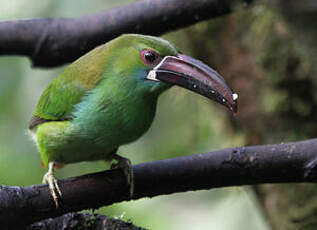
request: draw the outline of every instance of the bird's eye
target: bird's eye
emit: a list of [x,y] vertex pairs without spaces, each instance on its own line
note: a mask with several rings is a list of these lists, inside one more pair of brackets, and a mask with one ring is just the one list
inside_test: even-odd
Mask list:
[[151,52],[146,52],[144,55],[146,61],[150,63],[154,62],[156,58],[155,54]]
[[141,54],[141,58],[144,63],[144,64],[149,65],[153,65],[158,63],[161,59],[161,58],[155,51],[146,49],[147,50],[142,50],[140,54]]

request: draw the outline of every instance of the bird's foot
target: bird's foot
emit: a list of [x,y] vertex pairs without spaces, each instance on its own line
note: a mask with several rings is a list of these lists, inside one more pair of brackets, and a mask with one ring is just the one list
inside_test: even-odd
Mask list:
[[115,154],[113,158],[113,159],[117,160],[117,163],[111,165],[111,169],[118,168],[122,169],[124,174],[126,178],[126,181],[129,186],[130,199],[134,198],[133,197],[134,191],[134,181],[133,170],[131,162],[129,159],[122,157],[116,154]]
[[55,163],[53,162],[49,162],[49,168],[47,173],[43,176],[43,180],[42,183],[48,184],[50,192],[54,201],[56,208],[60,207],[59,206],[60,200],[62,197],[62,193],[58,185],[58,182],[54,174],[54,169]]

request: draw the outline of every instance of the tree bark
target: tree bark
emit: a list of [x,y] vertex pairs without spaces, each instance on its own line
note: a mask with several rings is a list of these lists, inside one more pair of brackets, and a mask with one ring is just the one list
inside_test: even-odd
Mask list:
[[115,9],[92,15],[75,18],[37,19],[19,20],[0,22],[0,55],[24,55],[30,57],[33,63],[33,66],[52,67],[71,62],[75,60],[97,46],[103,44],[124,33],[138,33],[152,35],[160,35],[169,31],[181,28],[203,20],[227,14],[239,3],[248,3],[252,1],[248,0],[228,0],[224,1],[214,0],[192,0],[188,1],[178,0],[141,0],[125,6]]
[[[144,228],[134,226],[131,222],[125,222],[118,219],[110,218],[106,216],[96,214],[80,213],[69,213],[55,218],[51,218],[26,226],[24,226],[23,229],[28,230],[54,230],[59,229],[76,230],[80,229],[81,230],[108,230],[112,229],[129,230],[144,230]],[[13,228],[7,228],[13,230],[20,230],[21,226]],[[6,230],[6,227],[0,229]]]
[[[253,146],[226,149],[208,153],[176,158],[141,164],[133,166],[135,182],[135,190],[133,199],[136,199],[180,192],[229,186],[242,185],[249,185],[263,183],[304,182],[317,182],[317,139],[277,145]],[[27,224],[50,217],[55,217],[67,213],[89,208],[96,208],[129,199],[129,189],[126,184],[124,174],[119,170],[111,170],[68,179],[60,180],[59,185],[63,194],[61,206],[56,209],[48,190],[48,185],[39,185],[22,188],[23,187],[0,186],[0,225],[6,225]],[[15,221],[19,217],[19,222]]]

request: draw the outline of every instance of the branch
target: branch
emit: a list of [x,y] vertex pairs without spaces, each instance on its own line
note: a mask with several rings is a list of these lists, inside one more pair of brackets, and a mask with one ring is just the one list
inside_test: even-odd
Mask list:
[[73,61],[95,47],[108,41],[124,33],[139,33],[153,35],[158,35],[193,24],[197,22],[229,13],[234,6],[239,2],[247,3],[253,0],[186,0],[141,0],[125,6],[115,9],[92,15],[76,18],[37,19],[6,21],[0,23],[0,55],[24,55],[30,57],[34,66],[50,67],[64,64]]
[[[135,191],[133,199],[189,191],[229,186],[248,185],[263,183],[310,182],[317,182],[317,139],[277,145],[254,146],[226,149],[208,153],[176,158],[141,164],[133,166],[135,182]],[[14,187],[4,186],[0,187],[0,226],[4,224],[23,224],[32,223],[39,220],[89,208],[96,208],[127,200],[129,193],[122,170],[110,170],[102,172],[61,180],[59,184],[63,194],[62,206],[57,210],[49,193],[47,185],[39,185],[27,187]]]
[[[56,218],[50,218],[33,224],[25,227],[23,229],[30,230],[40,229],[51,230],[61,229],[74,230],[82,229],[97,230],[117,229],[128,230],[146,230],[143,228],[134,226],[131,222],[125,222],[121,220],[107,217],[107,216],[95,214],[92,215],[88,213],[69,213]],[[16,229],[20,229],[22,228],[17,227]]]

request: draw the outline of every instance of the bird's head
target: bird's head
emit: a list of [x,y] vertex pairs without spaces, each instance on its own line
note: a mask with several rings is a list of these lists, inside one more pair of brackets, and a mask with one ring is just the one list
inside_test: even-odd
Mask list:
[[213,100],[229,108],[233,113],[237,113],[237,99],[238,95],[232,91],[220,74],[207,65],[200,61],[180,53],[174,46],[167,41],[158,37],[130,34],[126,34],[115,39],[111,43],[112,54],[120,58],[115,58],[112,64],[116,70],[118,75],[128,78],[136,83],[135,87],[150,93],[158,94],[172,86],[175,85],[185,88]]

